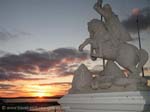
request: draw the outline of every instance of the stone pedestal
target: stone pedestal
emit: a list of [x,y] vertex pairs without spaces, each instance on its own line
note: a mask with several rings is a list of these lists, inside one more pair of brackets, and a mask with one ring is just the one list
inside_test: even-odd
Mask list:
[[62,109],[66,112],[150,112],[150,91],[144,91],[142,92],[138,91],[134,91],[132,92],[118,92],[100,93],[82,94],[69,94],[63,97],[58,101],[61,105]]

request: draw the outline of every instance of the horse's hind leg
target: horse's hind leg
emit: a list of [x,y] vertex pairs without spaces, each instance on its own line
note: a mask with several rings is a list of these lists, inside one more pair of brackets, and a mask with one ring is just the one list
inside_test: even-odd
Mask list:
[[[132,61],[134,60],[126,61],[125,62],[121,60],[121,62],[119,59],[118,64],[130,72],[130,74],[136,75],[139,74],[138,70],[136,66],[137,64],[134,62]],[[128,73],[128,75],[129,75],[129,74]]]
[[130,66],[125,69],[129,70],[130,74],[129,72],[129,76],[132,75],[135,77],[135,76],[139,76],[139,72],[137,68],[135,67],[137,66]]

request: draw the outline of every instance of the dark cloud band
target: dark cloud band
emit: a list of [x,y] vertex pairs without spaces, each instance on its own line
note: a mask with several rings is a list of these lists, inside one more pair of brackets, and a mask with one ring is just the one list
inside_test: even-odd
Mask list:
[[6,55],[0,58],[0,80],[9,80],[16,79],[14,80],[20,79],[24,80],[26,79],[23,73],[35,74],[46,73],[55,73],[55,74],[63,76],[64,75],[68,75],[72,74],[72,71],[68,71],[69,67],[69,64],[71,64],[75,62],[79,62],[83,60],[87,59],[87,53],[82,53],[76,50],[77,49],[65,48],[60,48],[52,51],[39,50],[35,51],[27,51],[24,53],[17,55],[12,54]]
[[123,24],[129,32],[134,33],[138,32],[137,31],[137,17],[138,17],[138,21],[140,30],[146,30],[150,28],[150,7],[146,7],[142,9],[140,14],[137,16],[133,15],[132,15],[126,20],[122,21]]
[[8,84],[0,84],[0,89],[9,89],[13,87],[17,87],[16,86]]

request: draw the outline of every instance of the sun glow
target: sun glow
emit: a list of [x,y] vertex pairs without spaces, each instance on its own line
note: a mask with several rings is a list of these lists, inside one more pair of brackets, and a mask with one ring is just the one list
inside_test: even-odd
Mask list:
[[51,91],[51,87],[49,86],[44,86],[34,85],[28,88],[31,88],[29,89],[33,91],[32,96],[39,97],[54,96],[49,92]]
[[48,95],[44,94],[46,93],[40,92],[35,94],[37,95],[35,96],[37,96],[41,98]]

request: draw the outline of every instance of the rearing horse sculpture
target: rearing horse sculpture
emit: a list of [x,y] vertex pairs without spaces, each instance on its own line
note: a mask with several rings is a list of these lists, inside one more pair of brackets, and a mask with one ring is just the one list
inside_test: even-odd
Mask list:
[[110,32],[107,28],[104,22],[101,21],[97,19],[92,19],[88,24],[88,29],[90,36],[91,37],[87,39],[79,46],[79,50],[82,51],[85,46],[89,44],[91,45],[91,56],[98,58],[104,58],[104,59],[116,61],[119,65],[128,70],[133,74],[137,74],[136,75],[141,72],[143,65],[147,62],[148,58],[148,53],[143,49],[139,49],[135,46],[127,43],[128,42],[120,42],[121,38],[119,40],[112,35],[113,32]]

